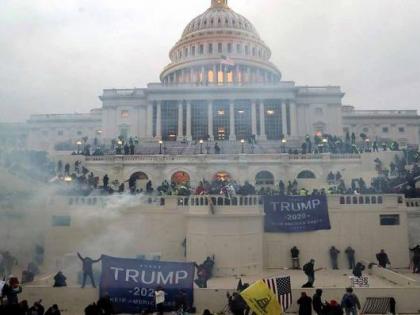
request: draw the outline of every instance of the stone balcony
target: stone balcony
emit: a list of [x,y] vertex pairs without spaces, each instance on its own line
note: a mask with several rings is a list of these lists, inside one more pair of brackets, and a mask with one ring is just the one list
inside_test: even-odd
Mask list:
[[163,163],[181,161],[179,162],[198,163],[209,162],[214,161],[218,162],[223,161],[256,161],[279,162],[296,162],[296,163],[308,161],[320,161],[318,162],[337,160],[344,161],[348,160],[353,161],[361,160],[361,155],[357,154],[334,154],[327,153],[323,154],[309,154],[305,155],[301,154],[296,155],[282,154],[197,154],[193,155],[189,154],[182,155],[176,154],[172,155],[166,154],[142,155],[116,155],[90,156],[86,157],[86,162],[89,163],[103,162],[110,163],[127,163],[144,162],[146,163],[153,162]]

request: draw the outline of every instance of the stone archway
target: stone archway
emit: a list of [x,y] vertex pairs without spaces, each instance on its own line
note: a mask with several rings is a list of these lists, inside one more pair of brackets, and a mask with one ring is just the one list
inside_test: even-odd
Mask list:
[[274,185],[274,176],[271,172],[267,171],[261,171],[256,175],[255,180],[255,182],[257,186],[270,186]]
[[146,185],[149,180],[149,178],[147,174],[143,172],[139,171],[134,173],[130,176],[129,183],[133,181],[135,182],[136,189],[140,189],[144,191],[145,191]]
[[215,174],[214,173],[213,180],[214,180],[222,182],[227,182],[232,180],[232,178],[230,174],[228,172],[224,171],[220,171]]
[[189,184],[191,180],[190,175],[186,172],[182,171],[178,171],[174,173],[171,178],[171,183],[173,183],[178,186],[180,185],[184,186]]

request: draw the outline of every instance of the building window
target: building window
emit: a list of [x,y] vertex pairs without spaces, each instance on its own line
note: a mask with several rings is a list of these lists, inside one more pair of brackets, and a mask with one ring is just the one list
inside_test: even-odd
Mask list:
[[380,215],[380,225],[384,226],[399,225],[400,225],[400,216],[397,214],[392,214],[388,215]]
[[383,133],[388,133],[389,132],[389,128],[387,127],[383,127],[382,130]]
[[321,108],[316,108],[315,110],[315,114],[318,115],[323,115],[323,109]]
[[256,49],[254,46],[252,49],[252,56],[256,56]]
[[199,53],[201,56],[204,52],[204,46],[205,45],[201,44],[199,46]]
[[120,128],[120,137],[124,139],[128,139],[130,131],[129,132],[129,127],[127,126],[123,126],[121,127]]
[[230,130],[229,131],[230,123],[230,114],[229,105],[226,103],[221,102],[221,103],[213,105],[213,129],[214,127],[213,134],[215,139],[218,140],[225,140],[229,138]]
[[82,131],[77,131],[77,135],[80,135],[78,136],[82,135]]
[[245,54],[248,55],[249,55],[249,46],[246,45],[245,48]]
[[252,134],[251,121],[252,121],[251,114],[251,107],[249,102],[243,101],[237,101],[234,107],[235,117],[235,133],[238,140],[243,139],[245,140],[250,138]]
[[58,131],[57,135],[58,133],[58,136],[63,136],[64,132],[62,131]]
[[242,53],[242,48],[241,44],[237,44],[236,51],[237,49],[237,53]]
[[208,46],[208,53],[211,54],[213,53],[213,45],[211,42]]
[[121,118],[125,119],[129,117],[129,111],[127,110],[122,110],[120,115],[121,117]]
[[281,109],[280,104],[273,103],[271,104],[267,102],[265,105],[265,122],[267,138],[269,140],[280,140],[282,132],[282,130]]
[[178,126],[178,108],[175,103],[168,102],[164,102],[162,105],[162,110],[161,114],[162,120],[162,132],[163,140],[168,141],[173,141],[177,140]]
[[274,177],[272,173],[268,171],[260,171],[256,176],[256,185],[274,185]]
[[69,216],[59,216],[54,215],[53,217],[52,215],[52,226],[57,227],[70,226],[71,224],[71,217]]
[[223,49],[222,43],[218,43],[218,53],[222,53]]
[[403,127],[399,127],[398,130],[400,133],[404,133],[405,132],[405,128]]
[[316,178],[315,174],[311,171],[307,170],[300,172],[297,177],[297,179],[316,179]]
[[187,57],[188,57],[188,48],[184,48],[184,56]]
[[195,56],[195,50],[196,52],[195,46],[192,46],[191,48],[191,52],[192,56]]
[[229,42],[227,47],[228,53],[232,53],[232,44],[230,43]]
[[204,102],[198,102],[196,103],[191,104],[191,124],[192,136],[194,140],[205,140],[207,139],[208,131],[208,116],[207,118],[208,111],[203,109],[208,104]]
[[369,132],[369,128],[366,127],[362,129],[364,133],[365,133]]

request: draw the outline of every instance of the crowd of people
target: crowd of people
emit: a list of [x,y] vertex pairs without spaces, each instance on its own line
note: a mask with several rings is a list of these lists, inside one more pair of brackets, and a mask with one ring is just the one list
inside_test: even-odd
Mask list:
[[46,309],[42,304],[42,300],[38,300],[34,302],[32,306],[30,306],[29,302],[26,300],[19,301],[19,296],[23,290],[18,278],[14,276],[10,276],[7,282],[2,282],[0,288],[1,286],[0,303],[0,315],[62,315],[58,305],[54,304]]
[[[286,137],[281,135],[278,141],[278,152],[287,153],[291,155],[305,154],[317,154],[329,152],[333,154],[358,154],[366,152],[390,151],[398,151],[400,147],[399,143],[395,141],[387,140],[380,141],[375,139],[371,141],[368,136],[363,133],[357,136],[356,133],[348,133],[343,137],[325,134],[324,135],[318,134],[311,137],[307,135],[304,142],[298,147],[289,145]],[[138,137],[130,137],[126,138],[121,136],[115,139],[112,139],[110,145],[100,144],[98,139],[93,139],[92,144],[88,143],[87,139],[82,139],[72,153],[74,155],[83,155],[87,156],[94,155],[104,155],[109,154],[114,155],[128,155],[141,154],[142,142]],[[196,150],[197,153],[204,154],[222,154],[222,149],[218,142],[212,142],[209,135],[200,140],[188,141],[184,139],[178,142],[182,145],[200,146],[200,150]],[[243,142],[248,144],[248,148],[244,153],[251,154],[258,153],[257,146],[258,144],[256,135],[251,135]],[[155,144],[154,154],[165,154],[167,151],[164,140]],[[275,141],[271,141],[271,145],[276,147]]]
[[56,173],[59,179],[72,183],[65,191],[76,194],[88,195],[94,192],[105,194],[124,193],[138,194],[139,193],[183,196],[208,194],[215,195],[224,195],[228,196],[237,195],[302,195],[325,194],[329,195],[336,194],[347,195],[401,193],[410,198],[420,196],[416,189],[415,184],[420,175],[420,167],[414,162],[410,168],[407,167],[407,160],[396,155],[395,159],[387,168],[381,160],[376,159],[374,167],[379,175],[372,178],[369,184],[362,178],[353,178],[349,184],[345,183],[343,176],[339,171],[335,172],[329,171],[324,188],[309,190],[299,186],[296,180],[284,182],[280,180],[276,185],[254,185],[246,180],[242,185],[231,179],[222,180],[215,178],[211,180],[202,179],[195,188],[188,182],[177,183],[173,181],[164,180],[156,188],[150,180],[142,188],[137,185],[138,178],[134,176],[130,177],[125,183],[117,180],[111,180],[107,174],[100,178],[90,171],[78,160],[74,162],[74,166],[69,163],[57,162]]

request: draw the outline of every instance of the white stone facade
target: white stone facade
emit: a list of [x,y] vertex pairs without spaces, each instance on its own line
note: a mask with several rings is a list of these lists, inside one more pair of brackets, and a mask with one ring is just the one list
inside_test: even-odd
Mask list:
[[339,86],[323,86],[319,87],[299,86],[292,82],[281,81],[281,72],[270,62],[271,50],[263,41],[251,22],[228,7],[227,1],[211,1],[211,7],[188,24],[180,39],[169,53],[170,62],[160,74],[161,83],[152,83],[142,89],[106,89],[101,96],[102,109],[89,114],[50,115],[32,116],[29,122],[29,144],[32,148],[52,150],[56,143],[77,141],[87,135],[90,139],[100,136],[106,144],[118,137],[136,137],[143,141],[206,140],[225,141],[246,140],[253,136],[260,141],[270,140],[275,141],[285,138],[295,145],[307,135],[328,134],[343,136],[348,131],[357,135],[364,133],[373,140],[397,140],[405,144],[418,145],[420,121],[416,111],[358,111],[351,107],[341,105],[344,94]]

